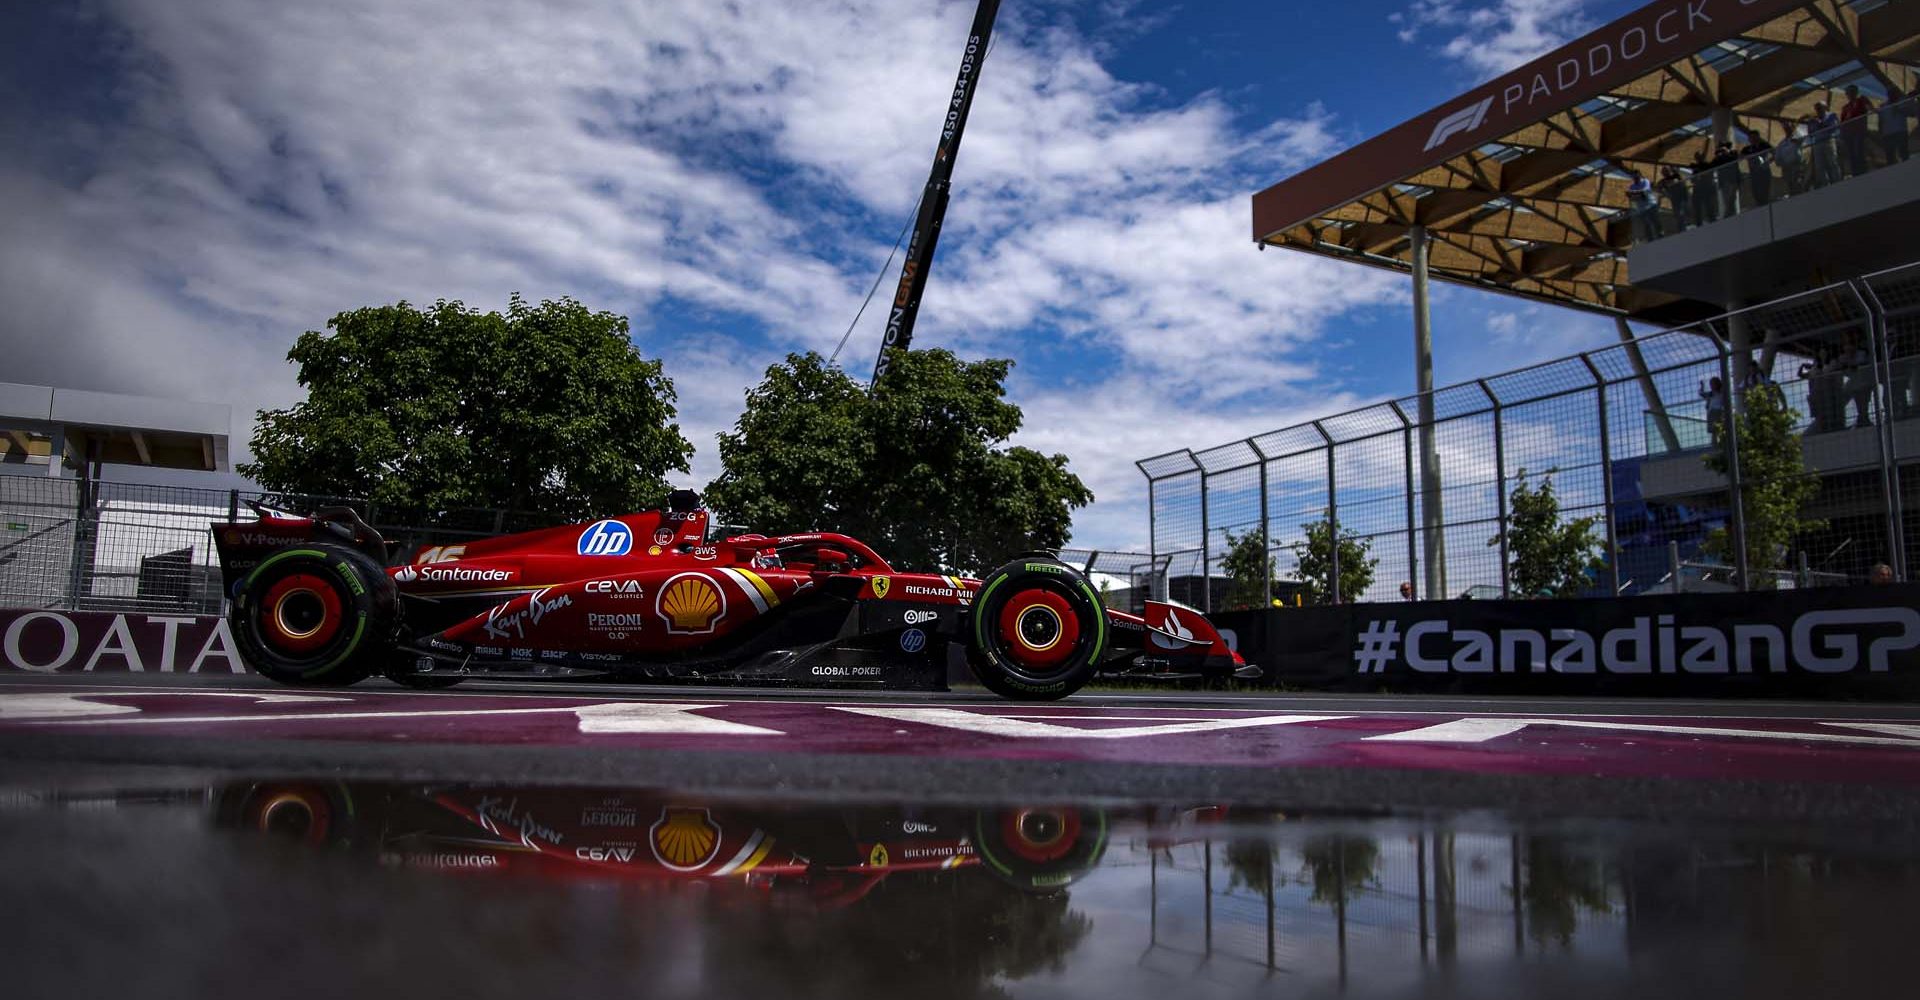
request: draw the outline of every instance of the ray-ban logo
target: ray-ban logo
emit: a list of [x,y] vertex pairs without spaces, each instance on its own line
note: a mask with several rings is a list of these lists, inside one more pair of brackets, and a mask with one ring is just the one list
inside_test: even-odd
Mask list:
[[1436,124],[1423,150],[1428,152],[1456,134],[1476,130],[1483,122],[1493,99],[1492,94],[1477,103],[1448,115]]

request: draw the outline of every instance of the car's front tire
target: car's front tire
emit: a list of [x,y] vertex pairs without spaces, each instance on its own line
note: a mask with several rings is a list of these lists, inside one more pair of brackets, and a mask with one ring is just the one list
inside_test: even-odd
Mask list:
[[1092,678],[1109,646],[1109,622],[1097,591],[1078,570],[1050,557],[1038,556],[1016,559],[996,569],[983,580],[970,612],[968,662],[982,685],[1002,696],[1018,700],[1055,700],[1075,692]]
[[394,586],[382,568],[360,551],[331,543],[311,543],[278,550],[265,557],[237,586],[229,617],[233,639],[246,662],[261,675],[289,685],[338,687],[353,684],[380,670],[390,655],[398,604]]

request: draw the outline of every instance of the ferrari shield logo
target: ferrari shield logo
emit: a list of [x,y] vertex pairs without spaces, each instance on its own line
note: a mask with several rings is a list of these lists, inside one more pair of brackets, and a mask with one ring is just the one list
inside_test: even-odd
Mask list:
[[649,844],[657,861],[667,868],[678,871],[691,871],[702,867],[711,862],[719,851],[721,829],[712,819],[709,811],[701,808],[684,808],[666,807],[649,831]]
[[879,868],[887,867],[890,862],[889,855],[884,844],[875,844],[871,850],[868,859],[869,866]]
[[871,579],[872,590],[876,599],[884,599],[890,588],[890,578],[885,576],[876,576]]

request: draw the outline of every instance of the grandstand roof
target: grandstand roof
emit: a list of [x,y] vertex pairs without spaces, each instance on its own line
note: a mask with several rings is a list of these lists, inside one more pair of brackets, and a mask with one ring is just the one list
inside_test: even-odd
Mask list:
[[226,471],[229,462],[230,406],[0,382],[0,463],[46,465],[52,462],[81,462],[90,456],[104,462],[201,471]]
[[1255,242],[1403,270],[1410,269],[1409,227],[1429,228],[1431,276],[1595,311],[1677,323],[1717,309],[1631,284],[1626,255],[1631,242],[1626,191],[1631,169],[1656,179],[1660,163],[1687,164],[1709,141],[1714,110],[1726,109],[1739,129],[1751,127],[1777,142],[1793,122],[1852,81],[1877,97],[1892,85],[1912,95],[1920,76],[1920,1],[1898,0],[1660,0],[1254,195],[1252,207]]

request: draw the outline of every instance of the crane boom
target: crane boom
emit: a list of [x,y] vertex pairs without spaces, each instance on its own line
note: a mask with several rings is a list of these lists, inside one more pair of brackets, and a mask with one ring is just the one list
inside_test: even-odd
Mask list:
[[1001,0],[980,0],[970,31],[932,165],[887,321],[870,391],[885,377],[888,367],[888,348],[908,349],[947,206],[953,168]]

